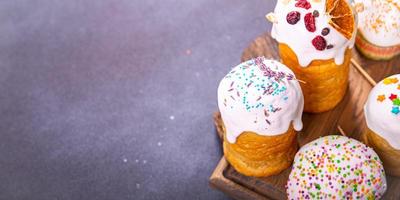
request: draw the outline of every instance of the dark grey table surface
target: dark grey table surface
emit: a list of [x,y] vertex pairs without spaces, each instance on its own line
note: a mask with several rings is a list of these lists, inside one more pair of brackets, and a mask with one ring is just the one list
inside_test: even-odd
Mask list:
[[222,154],[212,121],[212,114],[217,108],[216,90],[220,80],[230,68],[239,63],[242,51],[257,36],[270,29],[270,25],[263,16],[271,10],[276,1],[268,0],[200,0],[196,1],[172,0],[75,0],[57,1],[5,0],[0,2],[0,183],[0,196],[1,200],[110,199],[228,199],[223,193],[209,188],[208,179]]

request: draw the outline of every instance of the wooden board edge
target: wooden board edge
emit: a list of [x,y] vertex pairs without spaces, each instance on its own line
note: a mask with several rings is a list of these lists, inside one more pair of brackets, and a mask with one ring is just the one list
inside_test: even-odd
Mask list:
[[223,192],[233,198],[238,200],[243,199],[265,200],[269,199],[243,186],[238,184],[231,180],[226,178],[223,174],[228,165],[228,163],[224,156],[223,156],[212,174],[209,179],[209,183],[211,187],[212,188],[217,189]]

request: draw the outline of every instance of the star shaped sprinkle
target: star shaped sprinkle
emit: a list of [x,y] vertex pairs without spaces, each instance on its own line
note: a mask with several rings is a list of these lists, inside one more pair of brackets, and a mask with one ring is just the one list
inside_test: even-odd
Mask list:
[[397,95],[393,94],[391,94],[389,98],[392,102],[394,99],[397,99]]
[[398,83],[400,81],[396,78],[385,78],[383,81],[384,84],[387,85]]
[[382,102],[386,99],[385,96],[386,95],[379,95],[377,99],[377,101]]
[[391,84],[392,82],[390,78],[385,78],[383,81],[384,84],[387,85]]
[[400,106],[400,99],[398,98],[393,100],[393,105],[398,106]]
[[396,107],[393,107],[391,112],[396,115],[398,115],[400,113],[400,109],[397,105]]

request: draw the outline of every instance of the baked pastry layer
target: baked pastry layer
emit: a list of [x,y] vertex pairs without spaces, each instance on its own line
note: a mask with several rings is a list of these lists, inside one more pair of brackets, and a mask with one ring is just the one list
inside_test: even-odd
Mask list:
[[296,78],[305,82],[300,82],[304,97],[304,112],[319,113],[333,109],[343,98],[346,92],[348,84],[349,70],[351,55],[351,49],[347,49],[344,57],[344,61],[341,65],[337,65],[333,59],[325,60],[313,60],[308,67],[302,67],[299,63],[296,55],[288,45],[280,43],[279,48],[280,56],[283,63],[291,69],[296,74]]
[[227,142],[225,133],[223,145],[224,154],[229,163],[239,172],[245,175],[259,177],[269,176],[278,174],[289,167],[291,164],[298,148],[296,133],[291,125],[287,132],[279,135],[271,136],[262,136],[252,132],[243,132],[237,139],[236,143],[231,143]]

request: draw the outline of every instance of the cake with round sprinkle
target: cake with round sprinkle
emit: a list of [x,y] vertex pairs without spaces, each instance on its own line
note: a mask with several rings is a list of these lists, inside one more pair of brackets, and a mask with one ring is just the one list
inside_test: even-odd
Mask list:
[[286,187],[289,200],[312,199],[380,199],[385,192],[387,187],[384,168],[377,154],[370,148],[358,141],[344,136],[331,135],[319,138],[303,146],[296,154],[290,175]]
[[298,81],[291,70],[279,62],[274,60],[269,60],[263,57],[259,57],[254,59],[244,62],[232,69],[221,81],[218,88],[218,105],[223,123],[224,140],[223,143],[224,154],[228,162],[239,172],[245,175],[258,177],[274,175],[279,173],[290,166],[298,148],[296,131],[302,130],[302,116],[304,100]]

